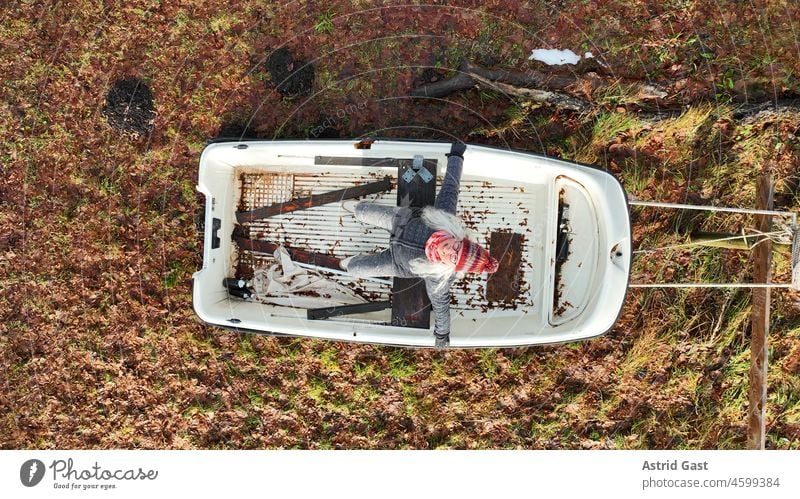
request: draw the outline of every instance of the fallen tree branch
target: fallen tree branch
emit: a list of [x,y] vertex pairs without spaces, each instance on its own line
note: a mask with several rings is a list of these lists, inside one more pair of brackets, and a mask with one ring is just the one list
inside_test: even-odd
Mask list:
[[459,72],[454,76],[450,78],[432,83],[426,84],[412,90],[411,97],[425,97],[440,98],[459,91],[476,87],[478,85],[471,75]]
[[592,106],[587,102],[562,93],[548,91],[530,88],[518,87],[497,81],[492,81],[477,75],[472,75],[473,78],[487,87],[495,89],[507,95],[511,95],[551,105],[561,109],[566,109],[581,112],[588,110]]
[[610,80],[593,73],[573,75],[549,74],[534,70],[524,72],[499,69],[488,69],[465,61],[460,64],[458,73],[451,78],[427,84],[412,90],[411,95],[415,97],[430,97],[439,98],[458,91],[479,87],[497,90],[505,94],[531,100],[560,108],[582,112],[588,110],[598,94],[616,86],[624,89],[621,98],[623,102],[627,99],[634,103],[639,102],[659,102],[667,98],[669,94],[656,86],[634,82],[622,82],[618,80]]
[[554,91],[568,91],[576,83],[577,78],[573,76],[569,76],[553,74],[546,74],[535,70],[531,70],[523,72],[500,69],[492,70],[471,63],[467,61],[463,61],[460,66],[459,70],[465,73],[493,81],[502,82],[512,86],[530,88],[542,88]]

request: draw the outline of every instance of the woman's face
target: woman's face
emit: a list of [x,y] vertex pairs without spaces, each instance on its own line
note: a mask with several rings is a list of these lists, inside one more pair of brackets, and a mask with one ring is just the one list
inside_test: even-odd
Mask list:
[[450,239],[452,240],[446,240],[437,245],[436,250],[442,262],[455,266],[458,261],[458,255],[464,241]]

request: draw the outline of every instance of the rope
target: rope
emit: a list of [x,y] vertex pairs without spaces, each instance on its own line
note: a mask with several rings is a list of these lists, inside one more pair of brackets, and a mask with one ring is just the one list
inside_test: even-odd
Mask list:
[[[345,200],[340,203],[341,208],[346,212],[355,215],[355,205],[359,203],[358,202],[357,200]],[[352,212],[348,207],[350,206],[354,207],[353,208]]]
[[[747,249],[751,250],[768,239],[776,243],[791,244],[792,252],[791,266],[792,270],[791,284],[759,283],[664,283],[660,284],[640,283],[630,283],[628,287],[635,288],[791,288],[800,291],[800,228],[797,223],[797,214],[793,212],[784,212],[769,210],[707,206],[641,201],[629,199],[628,204],[634,206],[654,207],[748,214],[753,214],[784,217],[790,217],[790,224],[780,223],[782,230],[765,233],[752,229],[754,235],[762,237]],[[742,236],[721,238],[709,241],[685,243],[651,250],[634,250],[634,254],[650,253],[662,250],[705,245],[711,242],[741,239],[747,240],[743,229]]]
[[292,263],[297,266],[302,268],[346,276],[358,279],[361,279],[382,284],[393,285],[391,280],[376,278],[378,277],[357,277],[347,273],[346,271],[338,270],[327,267],[323,267],[294,261]]
[[706,211],[723,212],[747,214],[756,214],[778,216],[787,216],[791,218],[791,227],[797,226],[797,215],[793,212],[783,212],[779,211],[724,207],[691,205],[671,203],[651,202],[645,201],[629,200],[628,204],[632,206],[659,207],[663,208],[688,209]]
[[[742,239],[746,240],[747,236],[743,228],[742,235],[739,235],[705,241],[685,243],[660,247],[661,248],[638,250],[634,250],[632,254],[638,254],[651,253],[671,249],[699,246],[707,246],[708,243]],[[761,236],[762,238],[747,249],[751,250],[761,243],[768,239],[775,243],[781,243],[786,244],[785,239],[782,239],[778,236],[786,236],[787,234],[791,237],[791,232],[788,228],[780,230],[765,233],[754,229],[749,229],[754,236]]]
[[800,290],[800,228],[796,224],[796,214],[788,212],[776,212],[765,210],[756,210],[729,208],[705,207],[664,203],[630,202],[631,205],[654,206],[658,207],[681,208],[742,213],[791,216],[792,222],[791,228],[784,223],[779,224],[781,228],[775,231],[765,232],[754,229],[743,229],[741,235],[727,237],[703,241],[671,245],[653,249],[633,250],[633,254],[641,254],[652,253],[665,250],[698,246],[706,246],[710,243],[721,241],[744,239],[746,243],[748,235],[759,237],[758,241],[748,246],[748,251],[768,240],[780,244],[791,244],[792,252],[791,266],[792,270],[791,283],[786,284],[782,283],[629,283],[629,288],[767,288]]

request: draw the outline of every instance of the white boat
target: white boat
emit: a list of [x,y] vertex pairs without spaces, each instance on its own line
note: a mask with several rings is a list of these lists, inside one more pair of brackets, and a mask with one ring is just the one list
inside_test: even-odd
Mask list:
[[[252,251],[233,241],[234,230],[258,240],[338,258],[388,248],[388,232],[358,223],[340,201],[245,222],[237,222],[237,214],[269,205],[361,185],[389,176],[391,189],[359,198],[396,206],[401,159],[421,177],[419,156],[437,166],[436,187],[441,185],[451,143],[384,140],[360,142],[354,140],[258,141],[212,143],[201,154],[197,189],[206,196],[203,268],[193,275],[193,306],[200,319],[209,324],[238,331],[414,347],[434,347],[433,319],[428,327],[407,327],[392,320],[394,311],[388,309],[309,320],[308,305],[290,300],[280,304],[234,293],[222,283],[225,278],[249,279],[253,268],[276,263],[270,251]],[[631,229],[626,195],[620,183],[609,173],[593,167],[522,152],[468,144],[465,154],[458,210],[468,227],[478,234],[478,242],[491,251],[492,233],[519,233],[515,282],[506,286],[503,301],[488,300],[488,274],[470,274],[452,287],[450,348],[507,347],[576,341],[603,334],[615,324],[627,291],[631,260]],[[318,268],[323,276],[370,302],[392,301],[390,280],[382,279],[366,280]],[[517,292],[508,296],[508,287]]]

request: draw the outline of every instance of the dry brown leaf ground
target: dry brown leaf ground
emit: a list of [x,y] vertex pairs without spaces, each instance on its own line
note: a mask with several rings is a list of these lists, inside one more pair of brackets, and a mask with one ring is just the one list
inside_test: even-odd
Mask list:
[[[752,204],[751,180],[766,164],[775,171],[784,205],[797,207],[798,119],[795,113],[744,124],[732,118],[737,101],[791,97],[799,92],[798,6],[789,1],[649,1],[458,2],[457,6],[398,7],[365,1],[293,2],[272,5],[257,1],[91,2],[75,0],[56,7],[46,2],[14,2],[0,14],[0,435],[1,448],[741,448],[744,444],[749,296],[745,293],[669,292],[632,293],[617,326],[604,337],[576,344],[509,350],[435,352],[240,335],[202,326],[191,310],[190,277],[202,262],[193,218],[201,207],[194,189],[198,159],[205,142],[231,121],[245,125],[261,138],[304,137],[322,122],[344,138],[367,134],[448,139],[449,135],[596,162],[620,176],[628,188],[654,198]],[[472,91],[437,101],[410,100],[409,90],[456,67],[463,56],[484,64],[525,70],[531,48],[551,47],[593,52],[611,75],[667,83],[689,101],[701,95],[710,103],[679,118],[651,123],[614,111],[615,94],[609,92],[596,115],[581,118],[522,108],[497,93]],[[774,300],[767,445],[778,448],[800,448],[800,301],[795,293],[779,293]],[[110,127],[101,112],[112,83],[124,77],[140,77],[151,88],[157,114],[151,136],[128,138]],[[715,276],[742,273],[742,257],[719,253],[699,259],[683,254],[645,261],[637,270],[645,277]],[[283,46],[316,68],[311,94],[286,99],[275,90],[263,64],[270,51]],[[638,213],[637,242],[645,243],[689,221]]]

